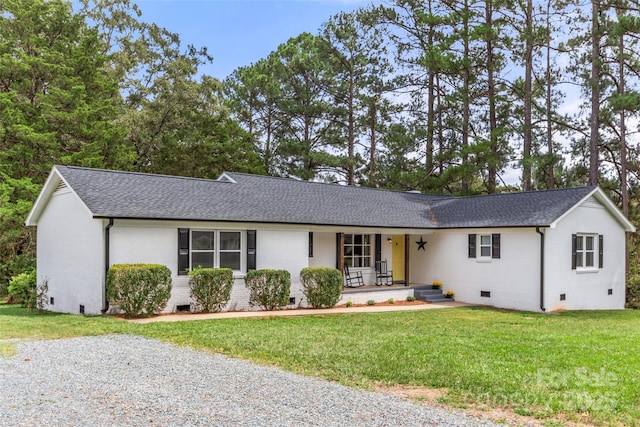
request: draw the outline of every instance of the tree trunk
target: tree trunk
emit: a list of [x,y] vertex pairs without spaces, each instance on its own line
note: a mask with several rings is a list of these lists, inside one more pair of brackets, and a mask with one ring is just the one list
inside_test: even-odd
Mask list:
[[376,187],[376,168],[377,154],[376,131],[376,116],[375,99],[371,99],[369,107],[370,123],[370,150],[369,173],[369,186],[373,188]]
[[[629,206],[627,182],[627,157],[626,134],[626,117],[625,110],[621,109],[619,113],[620,125],[620,179],[621,193],[623,213],[626,218],[629,218]],[[618,90],[620,98],[625,96],[625,86],[626,82],[625,75],[624,35],[622,31],[619,37],[618,55],[619,67],[619,86]],[[629,250],[627,242],[629,233],[625,233],[625,272],[628,274],[630,267],[629,254]],[[622,15],[622,11],[618,9],[618,16]]]
[[486,63],[487,69],[487,97],[489,105],[489,123],[490,155],[488,159],[488,170],[487,189],[488,193],[495,193],[497,173],[497,164],[496,157],[498,152],[497,131],[496,106],[496,94],[494,78],[494,68],[493,35],[492,33],[493,29],[493,5],[491,0],[487,0],[485,4],[485,14],[486,24],[489,30],[486,38],[487,59]]
[[547,29],[546,60],[546,70],[545,74],[546,80],[546,112],[547,126],[546,130],[547,136],[548,175],[548,189],[555,189],[555,177],[554,173],[555,161],[555,157],[553,141],[552,102],[551,64],[551,24],[550,20],[551,4],[551,0],[548,0],[546,13]]
[[533,5],[532,0],[527,0],[525,23],[526,27],[525,54],[525,68],[524,109],[524,123],[523,146],[523,190],[527,191],[531,190],[532,178],[531,151],[532,145],[532,86],[533,64]]
[[600,16],[600,0],[592,0],[592,26],[591,79],[590,83],[591,87],[591,107],[589,157],[590,155],[589,170],[589,185],[594,186],[598,185],[599,179],[599,120],[600,98],[600,79],[601,69],[600,46],[600,30],[599,26]]
[[[434,99],[435,95],[434,85],[435,83],[433,67],[429,67],[427,70],[428,74],[428,95],[427,127],[426,144],[425,166],[426,176],[433,174],[433,168],[434,136],[435,128],[434,124],[435,120],[435,111],[434,107],[435,101]],[[427,40],[428,46],[433,46],[434,32],[433,25],[430,25]],[[428,9],[429,13],[432,13],[431,6],[431,0],[428,3]]]
[[[468,162],[468,156],[466,152],[469,142],[470,103],[470,61],[469,20],[468,16],[469,6],[469,1],[465,0],[464,4],[463,25],[463,100],[461,146],[462,154],[462,165],[466,166]],[[462,177],[461,187],[463,194],[469,190],[469,180],[465,171]]]
[[349,71],[349,90],[348,113],[348,153],[347,176],[347,183],[350,187],[355,185],[355,150],[354,107],[354,73],[353,64],[350,64],[351,69]]

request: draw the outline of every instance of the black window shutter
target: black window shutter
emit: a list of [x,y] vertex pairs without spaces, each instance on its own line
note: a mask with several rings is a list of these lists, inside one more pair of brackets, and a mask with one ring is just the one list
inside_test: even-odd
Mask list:
[[599,249],[599,268],[603,268],[603,235],[599,235],[599,241],[598,245]]
[[189,266],[189,244],[190,230],[187,228],[178,228],[178,275],[184,275],[188,274]]
[[254,270],[256,269],[256,230],[247,230],[246,235],[247,233],[247,258],[246,263],[247,271]]
[[492,234],[492,258],[497,259],[501,258],[500,257],[500,234]]
[[571,267],[574,271],[576,269],[577,261],[577,236],[576,234],[572,234],[572,242],[571,263]]
[[381,234],[375,234],[375,261],[376,263],[380,261],[381,261],[381,255],[382,241]]
[[308,257],[313,257],[313,242],[314,234],[313,232],[309,232],[308,235]]
[[476,234],[469,234],[468,237],[468,257],[471,258],[476,258]]
[[340,265],[340,261],[342,258],[342,263],[344,264],[344,233],[336,233],[336,267],[337,269],[342,271],[342,268],[344,268],[344,265]]

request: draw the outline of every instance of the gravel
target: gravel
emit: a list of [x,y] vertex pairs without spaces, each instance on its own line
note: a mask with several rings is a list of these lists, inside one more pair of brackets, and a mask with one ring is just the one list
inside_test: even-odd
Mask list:
[[269,426],[491,426],[495,424],[457,412],[415,403],[392,395],[353,389],[334,383],[289,373],[276,368],[256,365],[246,361],[194,350],[136,336],[111,335],[46,341],[24,342],[17,345],[18,355],[0,358],[0,424],[4,426]]

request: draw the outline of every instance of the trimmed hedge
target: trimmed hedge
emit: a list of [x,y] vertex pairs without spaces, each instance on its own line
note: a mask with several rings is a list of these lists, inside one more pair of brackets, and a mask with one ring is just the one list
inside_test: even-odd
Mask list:
[[640,274],[630,274],[628,277],[626,287],[626,308],[635,309],[640,309]]
[[308,267],[302,269],[300,275],[303,288],[303,292],[312,308],[330,308],[335,306],[340,299],[343,283],[343,279],[340,271],[334,268],[326,267]]
[[110,267],[107,277],[107,295],[111,304],[118,305],[127,317],[155,314],[164,309],[171,295],[172,283],[170,270],[166,266],[157,264],[115,264]]
[[291,281],[289,272],[285,270],[276,270],[265,269],[261,270],[253,270],[246,273],[245,280],[246,285],[250,290],[250,298],[249,302],[251,306],[259,306],[266,310],[274,310],[286,306],[289,300]]
[[197,311],[208,312],[217,312],[227,305],[230,298],[233,285],[233,273],[231,268],[198,268],[189,272],[189,284],[191,297],[195,302]]

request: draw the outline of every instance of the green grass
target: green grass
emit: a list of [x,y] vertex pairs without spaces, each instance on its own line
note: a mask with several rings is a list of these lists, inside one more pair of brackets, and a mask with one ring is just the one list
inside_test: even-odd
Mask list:
[[565,419],[604,425],[640,425],[640,312],[627,311],[605,312],[581,312],[543,315],[476,308],[369,314],[356,314],[258,319],[236,319],[173,323],[131,324],[113,318],[47,314],[28,314],[21,309],[0,305],[0,338],[52,338],[110,333],[132,333],[277,366],[291,371],[337,381],[350,386],[369,388],[379,385],[405,385],[447,389],[443,402],[456,407],[502,407],[519,414],[537,417],[550,423]]

